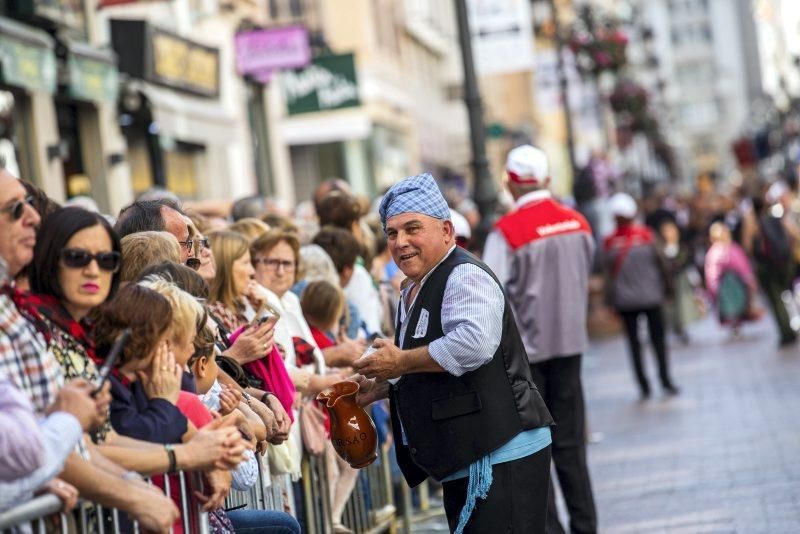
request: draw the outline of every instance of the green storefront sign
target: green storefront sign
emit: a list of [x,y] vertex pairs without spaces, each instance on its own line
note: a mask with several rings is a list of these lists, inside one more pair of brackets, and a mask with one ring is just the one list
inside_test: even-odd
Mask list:
[[117,98],[118,86],[118,72],[114,64],[75,54],[70,54],[67,63],[69,74],[69,81],[68,92],[71,97],[82,100],[114,102]]
[[315,58],[309,66],[302,69],[286,72],[282,76],[284,93],[290,115],[360,106],[354,58],[352,54],[322,56]]
[[54,93],[56,89],[56,59],[54,53],[52,39],[44,32],[32,29],[15,22],[0,18],[0,80],[4,83],[34,91],[44,91],[50,93]]

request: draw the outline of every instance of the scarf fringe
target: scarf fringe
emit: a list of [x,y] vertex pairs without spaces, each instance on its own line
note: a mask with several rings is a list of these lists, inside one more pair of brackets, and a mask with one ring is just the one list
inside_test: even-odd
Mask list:
[[455,534],[462,534],[475,508],[477,499],[486,499],[493,480],[492,474],[491,455],[487,455],[482,458],[472,463],[469,468],[469,475],[468,490],[466,500],[460,514],[458,524],[455,530]]

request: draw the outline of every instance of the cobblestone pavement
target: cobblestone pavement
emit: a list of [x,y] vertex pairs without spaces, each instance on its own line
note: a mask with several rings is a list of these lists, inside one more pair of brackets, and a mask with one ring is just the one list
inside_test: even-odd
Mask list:
[[691,343],[685,347],[671,342],[671,359],[674,379],[681,388],[681,395],[675,398],[661,398],[657,385],[654,359],[649,351],[645,355],[654,395],[648,402],[640,402],[622,337],[594,343],[586,358],[583,372],[591,433],[600,441],[589,445],[589,458],[602,533],[662,532],[679,533],[725,532],[750,533],[800,533],[800,346],[778,351],[776,334],[768,319],[744,328],[743,338],[735,341],[710,318],[690,326]]

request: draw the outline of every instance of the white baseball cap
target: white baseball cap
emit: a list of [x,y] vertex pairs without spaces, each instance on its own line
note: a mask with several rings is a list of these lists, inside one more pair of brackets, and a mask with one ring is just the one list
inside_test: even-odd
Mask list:
[[638,211],[638,207],[636,201],[629,195],[622,192],[618,192],[611,196],[609,200],[608,206],[611,212],[614,216],[623,217],[627,219],[634,219]]
[[546,154],[541,150],[530,145],[522,145],[511,150],[508,155],[506,165],[510,180],[516,183],[525,184],[535,184],[544,183],[549,180],[549,168]]
[[454,227],[456,237],[462,237],[468,240],[471,239],[471,229],[468,221],[462,214],[451,208],[450,210],[451,216],[451,221]]

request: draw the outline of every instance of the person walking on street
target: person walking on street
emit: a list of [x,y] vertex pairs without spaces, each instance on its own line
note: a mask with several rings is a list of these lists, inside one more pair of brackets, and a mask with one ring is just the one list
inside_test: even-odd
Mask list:
[[[597,531],[597,517],[586,457],[586,428],[584,399],[580,373],[582,354],[588,346],[586,326],[588,303],[588,281],[595,249],[591,228],[583,216],[553,199],[549,189],[550,181],[546,154],[529,144],[511,150],[507,159],[508,188],[515,201],[514,210],[499,220],[486,242],[483,258],[504,286],[522,337],[533,379],[555,421],[552,437],[552,458],[570,516],[570,531],[576,533],[592,533]],[[557,513],[552,482],[549,490],[547,533],[564,532]]]
[[391,254],[400,269],[408,278],[403,287],[394,343],[380,338],[373,343],[377,350],[353,362],[353,369],[362,374],[360,398],[362,405],[383,397],[390,396],[397,460],[406,480],[413,488],[430,476],[443,483],[444,506],[451,532],[512,532],[544,533],[546,521],[552,419],[531,377],[524,346],[501,285],[485,264],[457,245],[449,208],[430,173],[399,181],[384,196],[379,211]]
[[665,270],[658,252],[652,230],[634,222],[638,210],[635,200],[625,193],[617,193],[610,198],[610,209],[616,220],[617,230],[604,241],[604,252],[611,303],[623,320],[634,370],[640,389],[640,395],[643,400],[650,397],[651,391],[642,361],[641,346],[638,336],[638,321],[641,314],[646,317],[651,341],[658,361],[659,376],[663,390],[668,395],[676,395],[679,391],[670,377],[662,306],[667,294]]

